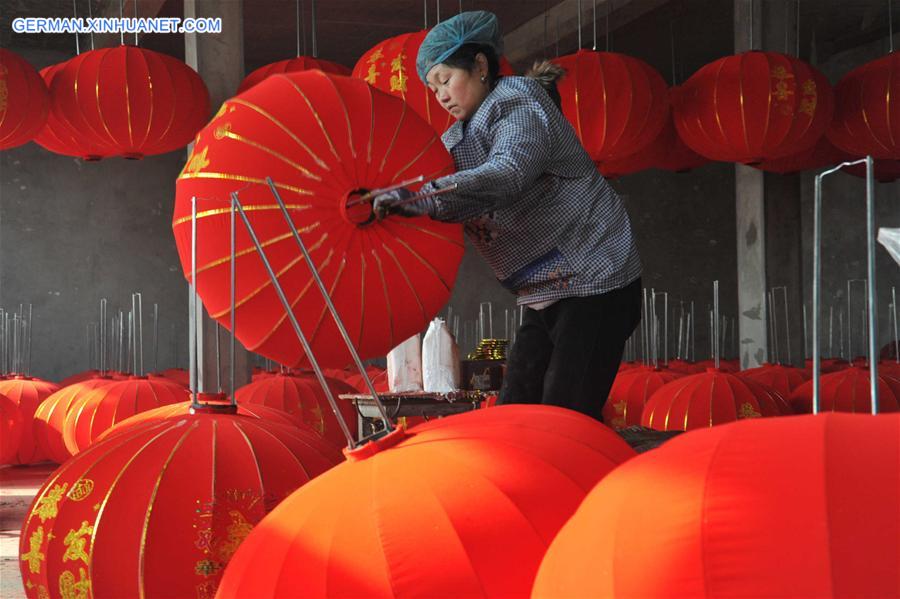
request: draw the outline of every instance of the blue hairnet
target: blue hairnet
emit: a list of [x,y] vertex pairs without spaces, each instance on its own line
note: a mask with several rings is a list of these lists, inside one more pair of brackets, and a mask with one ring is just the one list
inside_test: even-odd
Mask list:
[[493,48],[498,57],[502,54],[503,46],[501,32],[497,18],[493,13],[485,11],[467,11],[438,24],[427,34],[419,49],[416,62],[417,73],[420,79],[425,83],[427,73],[436,65],[446,60],[463,45],[469,43],[484,44]]

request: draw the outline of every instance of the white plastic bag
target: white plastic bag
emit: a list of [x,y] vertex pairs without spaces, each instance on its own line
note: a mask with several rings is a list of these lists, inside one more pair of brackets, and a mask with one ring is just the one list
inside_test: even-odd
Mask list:
[[390,392],[422,391],[423,387],[421,364],[421,343],[418,333],[400,344],[389,352],[387,356],[387,369],[388,383]]
[[894,260],[900,265],[900,228],[890,228],[892,229],[881,227],[883,228],[879,228],[877,239],[887,250]]
[[424,338],[422,352],[422,368],[424,388],[425,392],[439,392],[444,393],[460,389],[460,366],[458,348],[453,336],[444,320],[436,317],[430,324]]

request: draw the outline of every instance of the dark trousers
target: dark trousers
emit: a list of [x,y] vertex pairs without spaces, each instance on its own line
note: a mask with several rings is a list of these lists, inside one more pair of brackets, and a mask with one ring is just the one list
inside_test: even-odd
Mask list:
[[507,360],[507,368],[498,403],[503,404],[524,403],[554,405],[569,408],[601,420],[601,411],[618,370],[625,342],[640,321],[641,283],[639,279],[627,286],[601,295],[563,299],[542,310],[525,309],[522,322]]

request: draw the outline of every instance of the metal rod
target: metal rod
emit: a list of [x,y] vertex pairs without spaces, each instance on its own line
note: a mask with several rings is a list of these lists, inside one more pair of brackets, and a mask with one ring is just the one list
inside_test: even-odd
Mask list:
[[296,55],[299,57],[301,54],[301,21],[300,0],[295,0],[296,14]]
[[31,373],[32,359],[32,354],[33,322],[33,305],[29,302],[28,307],[27,336],[27,356],[25,372],[29,375]]
[[[718,328],[719,310],[719,281],[717,280],[713,281],[714,292],[713,305],[714,317],[716,325]],[[715,368],[719,370],[720,364],[720,351],[718,335],[718,330],[716,330],[715,339],[716,337],[715,358]]]
[[304,16],[301,22],[302,40],[302,51],[303,55],[306,55],[307,49],[307,43],[305,15],[305,0],[300,0],[300,11]]
[[159,372],[158,367],[158,329],[159,315],[158,304],[154,303],[153,306],[153,317],[154,321],[153,328],[153,372]]
[[829,358],[834,358],[833,345],[833,332],[834,308],[832,305],[829,309],[829,325],[828,340],[829,354]]
[[695,310],[694,301],[691,301],[690,320],[689,322],[690,326],[690,332],[691,354],[690,360],[693,362],[696,362],[695,345]]
[[[91,28],[90,35],[90,40],[91,50],[95,50],[94,43],[93,28],[92,30]],[[92,20],[92,9],[91,4],[92,4],[91,0],[89,0],[88,3],[88,18]]]
[[[137,340],[137,336],[136,332],[137,326],[137,321],[136,317],[137,311],[137,301],[136,294],[132,292],[132,309],[129,315],[129,336],[135,348],[132,354],[132,372],[134,375],[138,375],[138,353],[136,348]],[[130,342],[129,349],[131,349],[131,344]]]
[[215,344],[216,366],[216,376],[217,392],[222,393],[221,368],[220,341],[220,328],[218,322],[214,322],[215,332]]
[[664,365],[668,366],[668,292],[663,292],[664,302],[664,323],[663,327],[664,333],[664,341],[663,345],[664,351]]
[[[138,0],[133,0],[134,4],[135,22],[136,24],[139,16],[138,7]],[[139,40],[137,26],[135,29],[135,46],[139,46]]]
[[441,20],[440,0],[436,0],[436,24],[440,24]]
[[415,194],[404,200],[392,204],[392,207],[407,205],[427,198],[441,195],[455,191],[458,187],[458,184],[454,183],[446,187],[426,192],[422,192]]
[[424,176],[420,175],[419,176],[407,179],[385,187],[371,190],[362,195],[357,199],[347,202],[348,207],[364,203],[379,195],[417,183],[424,182]]
[[197,344],[198,330],[201,323],[197,323],[197,296],[196,289],[197,259],[197,218],[196,197],[192,197],[191,232],[191,275],[189,305],[190,303],[189,336],[188,344],[189,350],[189,379],[192,407],[199,407],[198,398],[198,349]]
[[428,29],[428,10],[427,8],[428,0],[423,0],[423,29]]
[[578,32],[577,36],[578,46],[578,50],[582,50],[582,4],[581,0],[577,0],[577,20]]
[[868,319],[868,344],[871,405],[871,411],[873,415],[879,413],[878,349],[877,344],[877,326],[876,291],[877,287],[875,257],[875,237],[877,233],[875,226],[874,188],[874,160],[871,155],[866,157],[866,209],[867,231],[867,267],[868,289],[867,305]]
[[892,286],[892,292],[891,290],[892,300],[893,330],[894,338],[895,362],[900,364],[900,336],[898,336],[897,306],[896,288]]
[[[120,21],[124,21],[123,6],[123,0],[119,0],[120,16]],[[124,45],[124,27],[120,32],[120,45]],[[89,0],[90,3],[91,0]]]
[[592,23],[593,41],[592,50],[595,51],[597,50],[597,19],[596,4],[596,0],[592,0],[592,9],[593,25]]
[[[76,55],[79,55],[80,53],[79,36],[77,30],[75,33],[75,37]],[[73,0],[73,17],[77,20],[77,0]]]
[[790,341],[790,323],[789,318],[788,295],[788,291],[786,286],[782,287],[784,298],[784,317],[786,333],[786,341],[787,363],[792,365],[792,355]]
[[773,324],[773,328],[775,359],[775,364],[781,364],[781,357],[779,339],[778,331],[779,331],[777,314],[775,296],[775,288],[773,288],[770,293],[770,306],[772,313],[771,315]]
[[609,52],[610,50],[610,23],[611,9],[612,0],[606,0],[606,17],[605,21],[606,29],[605,41],[606,51]]
[[316,0],[311,0],[311,26],[310,30],[311,34],[311,42],[312,58],[318,58],[317,33],[317,19]]
[[[350,449],[355,448],[356,442],[339,410],[335,399],[327,383],[309,344],[297,321],[289,302],[257,236],[238,198],[237,192],[231,192],[232,203],[241,217],[260,258],[264,265],[289,321],[308,358],[317,378],[336,417],[339,425],[347,441]],[[360,363],[359,365],[364,379],[371,383]],[[308,261],[308,252],[303,244],[303,252]],[[310,265],[312,271],[318,277],[317,271]],[[376,402],[380,403],[377,398],[377,394],[373,392]],[[389,420],[384,424],[390,428]],[[271,179],[267,180],[272,185]]]
[[892,0],[888,0],[888,13],[889,35],[889,53],[892,53],[894,51],[893,40],[893,23]]
[[235,382],[236,360],[235,354],[236,350],[236,341],[235,337],[236,327],[236,220],[235,204],[232,200],[230,214],[230,330],[231,328],[229,365],[230,369],[229,380],[230,396],[232,405],[236,406],[235,387]]

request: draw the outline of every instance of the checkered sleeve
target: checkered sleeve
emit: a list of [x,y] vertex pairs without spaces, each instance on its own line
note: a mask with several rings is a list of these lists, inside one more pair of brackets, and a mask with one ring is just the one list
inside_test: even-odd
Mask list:
[[497,115],[490,126],[490,152],[486,161],[475,168],[464,170],[442,178],[431,184],[434,188],[442,188],[455,183],[459,186],[456,191],[436,197],[429,211],[434,219],[451,222],[464,222],[485,213],[505,207],[522,197],[524,191],[542,174],[550,157],[550,132],[547,116],[540,104],[529,98],[520,96],[496,104]]

